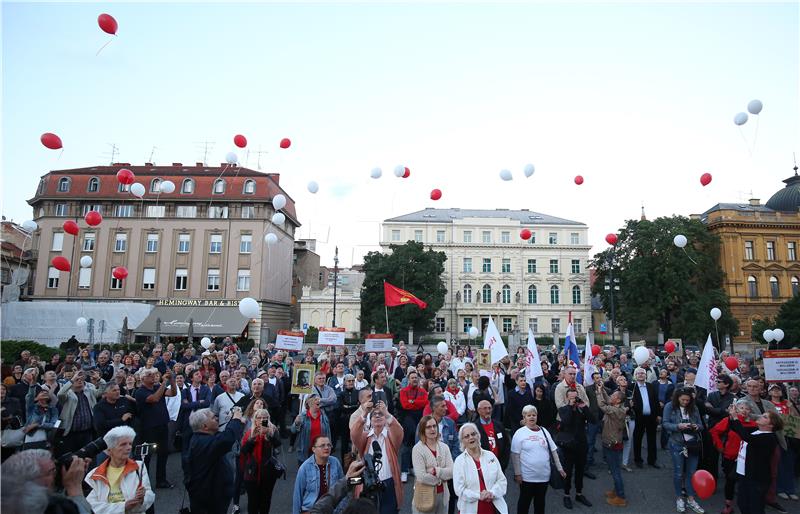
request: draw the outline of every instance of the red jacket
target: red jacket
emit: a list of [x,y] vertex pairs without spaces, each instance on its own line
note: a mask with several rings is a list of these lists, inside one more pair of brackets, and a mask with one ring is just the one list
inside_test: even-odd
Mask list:
[[[453,403],[448,400],[444,400],[447,407],[447,412],[446,416],[451,419],[452,419],[456,424],[459,418],[459,415],[457,410]],[[423,416],[430,415],[432,411],[429,404],[425,406],[423,412]]]
[[422,388],[409,385],[400,391],[400,400],[402,407],[406,410],[423,410],[428,404],[428,393]]
[[[710,432],[714,445],[718,451],[722,453],[724,458],[730,460],[736,460],[738,455],[741,439],[737,433],[729,429],[729,417],[725,417],[713,427],[710,430]],[[739,420],[744,428],[756,428],[757,424],[753,421],[746,421],[743,417],[739,416]],[[722,437],[727,434],[727,438],[723,447]]]

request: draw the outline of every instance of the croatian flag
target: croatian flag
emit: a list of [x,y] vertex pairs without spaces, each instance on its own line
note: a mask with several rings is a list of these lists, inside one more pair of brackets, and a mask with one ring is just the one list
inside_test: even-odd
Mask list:
[[577,346],[573,326],[571,320],[571,314],[566,333],[564,351],[568,361],[568,364],[574,366],[577,370],[581,369],[580,363],[579,350]]

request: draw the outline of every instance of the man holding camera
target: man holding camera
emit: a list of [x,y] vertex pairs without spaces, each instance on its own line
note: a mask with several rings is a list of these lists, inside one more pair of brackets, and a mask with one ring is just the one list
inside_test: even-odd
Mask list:
[[[143,442],[155,443],[157,447],[156,488],[172,488],[173,486],[166,478],[166,470],[168,455],[168,425],[170,421],[170,417],[164,397],[173,397],[178,393],[174,375],[168,371],[163,375],[161,384],[156,383],[157,370],[153,368],[142,370],[142,386],[136,390],[135,396],[139,418],[141,422],[141,438]],[[145,458],[145,462],[149,469],[151,459],[149,455]]]
[[[73,452],[83,447],[92,441],[94,433],[93,426],[93,410],[97,402],[97,398],[102,394],[103,390],[99,390],[91,383],[87,383],[85,379],[85,372],[81,370],[76,372],[72,379],[63,384],[58,393],[58,399],[61,406],[61,426],[64,430],[63,437],[58,444],[56,455],[62,455],[69,452]],[[103,389],[106,382],[102,381]],[[96,371],[92,373],[100,373]]]
[[[344,478],[340,479],[330,488],[328,492],[317,501],[310,510],[308,514],[332,514],[339,503],[352,492],[354,487],[362,483],[362,477],[364,470],[364,462],[360,460],[351,463]],[[370,499],[363,498],[350,498],[346,511],[351,514],[374,514],[376,506]]]
[[[88,514],[92,513],[92,508],[83,494],[82,485],[87,469],[87,460],[74,456],[66,462],[57,464],[48,450],[40,449],[32,449],[19,452],[11,456],[3,463],[2,474],[2,489],[4,494],[8,491],[18,498],[35,494],[37,488],[43,488],[46,492],[49,512],[71,512],[73,506],[64,502],[72,502],[80,514]],[[54,493],[56,478],[61,465],[61,482],[64,488],[64,494]],[[4,499],[3,510],[15,511],[14,507],[6,504]],[[20,494],[20,488],[24,488],[24,494]]]

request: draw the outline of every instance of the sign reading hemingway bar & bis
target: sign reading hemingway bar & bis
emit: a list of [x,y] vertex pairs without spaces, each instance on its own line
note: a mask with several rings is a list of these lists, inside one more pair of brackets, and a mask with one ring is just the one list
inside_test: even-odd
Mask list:
[[156,305],[159,306],[175,306],[198,307],[238,307],[239,303],[239,300],[218,299],[159,299]]

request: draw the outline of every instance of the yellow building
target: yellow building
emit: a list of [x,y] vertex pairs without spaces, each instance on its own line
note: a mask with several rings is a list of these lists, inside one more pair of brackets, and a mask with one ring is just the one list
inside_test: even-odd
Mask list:
[[777,192],[763,206],[757,198],[745,204],[719,203],[699,216],[709,230],[719,236],[721,241],[720,266],[725,273],[724,286],[730,298],[731,310],[739,325],[739,334],[734,338],[735,343],[751,342],[753,321],[760,318],[776,316],[781,305],[800,290],[800,262],[798,258],[798,242],[800,238],[800,177],[795,166],[795,175],[783,181],[787,185]]

